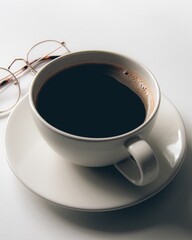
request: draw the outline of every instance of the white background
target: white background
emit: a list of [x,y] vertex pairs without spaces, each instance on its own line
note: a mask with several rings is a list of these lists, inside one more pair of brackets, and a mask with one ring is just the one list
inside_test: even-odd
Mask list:
[[188,150],[185,162],[179,173],[169,186],[154,197],[139,205],[119,211],[104,213],[82,213],[66,210],[46,202],[32,193],[21,184],[10,170],[4,155],[4,134],[7,118],[0,118],[0,240],[19,240],[26,239],[30,240],[73,239],[130,239],[137,240],[146,239],[150,240],[159,239],[169,239],[181,240],[192,239],[192,124],[192,91],[192,2],[188,0],[163,0],[159,1],[151,0],[99,0],[95,1],[87,0],[56,0],[52,1],[38,0],[29,1],[25,0],[4,1],[0,0],[0,66],[7,67],[14,58],[23,57],[29,48],[38,41],[49,39],[64,40],[72,51],[88,49],[98,49],[115,51],[129,56],[138,60],[148,67],[155,75],[160,85],[162,91],[176,106],[184,120],[188,136]]

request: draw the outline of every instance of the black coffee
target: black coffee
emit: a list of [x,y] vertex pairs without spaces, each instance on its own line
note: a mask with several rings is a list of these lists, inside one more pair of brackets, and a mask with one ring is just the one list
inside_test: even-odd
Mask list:
[[119,68],[111,65],[93,63],[95,64],[84,64],[68,68],[51,77],[43,86],[40,90],[37,97],[36,106],[38,111],[43,118],[52,125],[61,130],[71,134],[86,137],[99,138],[115,136],[128,132],[136,128],[144,122],[145,116],[145,108],[143,103],[139,97],[131,90],[126,86],[116,80],[113,73],[119,71]]

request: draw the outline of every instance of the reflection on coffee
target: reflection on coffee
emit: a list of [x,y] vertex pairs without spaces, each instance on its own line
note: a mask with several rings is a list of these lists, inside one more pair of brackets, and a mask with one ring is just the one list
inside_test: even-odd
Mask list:
[[133,90],[121,83],[121,75],[123,79],[127,75],[127,72],[118,66],[99,63],[85,63],[76,66],[72,66],[50,77],[42,87],[39,92],[36,101],[36,107],[41,116],[49,123],[55,127],[63,131],[74,135],[86,137],[97,138],[111,137],[126,133],[140,126],[145,121],[147,105],[143,103],[142,96],[138,96],[138,91]]

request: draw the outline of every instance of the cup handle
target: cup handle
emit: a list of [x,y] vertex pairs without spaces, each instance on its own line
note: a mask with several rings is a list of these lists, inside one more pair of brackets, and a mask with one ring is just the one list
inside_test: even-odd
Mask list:
[[158,161],[153,151],[149,145],[145,140],[140,139],[126,146],[126,147],[130,155],[129,157],[114,164],[114,165],[121,174],[126,177],[129,181],[138,186],[144,186],[152,182],[158,177],[159,171],[159,166]]

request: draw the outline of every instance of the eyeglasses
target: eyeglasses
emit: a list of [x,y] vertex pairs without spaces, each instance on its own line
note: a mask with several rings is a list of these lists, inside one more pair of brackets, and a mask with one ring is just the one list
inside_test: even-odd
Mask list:
[[10,65],[7,69],[0,66],[0,116],[7,114],[13,109],[18,102],[21,97],[27,93],[31,80],[26,78],[25,81],[19,81],[20,77],[29,73],[36,74],[47,62],[51,61],[56,58],[64,55],[71,52],[66,46],[65,42],[61,42],[54,40],[47,40],[36,43],[27,53],[26,59],[20,58],[15,59]]

